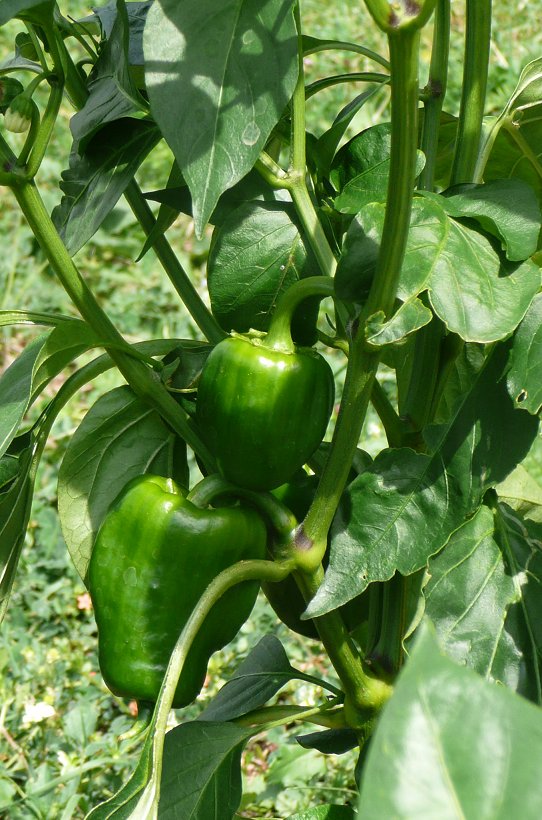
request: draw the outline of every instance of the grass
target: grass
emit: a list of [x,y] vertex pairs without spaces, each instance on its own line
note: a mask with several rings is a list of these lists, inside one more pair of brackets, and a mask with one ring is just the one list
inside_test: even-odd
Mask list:
[[[118,787],[133,766],[136,752],[117,738],[133,724],[133,706],[111,696],[100,679],[96,651],[96,629],[85,588],[69,562],[56,515],[56,473],[65,448],[85,412],[99,394],[120,382],[111,373],[83,392],[56,424],[40,474],[32,517],[8,615],[0,634],[0,815],[15,820],[30,818],[81,818],[93,804]],[[144,238],[133,226],[129,210],[121,203],[101,230],[77,257],[80,270],[128,339],[167,336],[194,337],[195,330],[151,252],[135,265]],[[245,751],[245,796],[242,808],[246,817],[284,817],[311,804],[315,790],[330,802],[345,802],[353,793],[352,771],[354,758],[324,758],[301,748],[277,730],[264,741],[257,739]],[[0,235],[4,239],[0,265],[0,309],[15,307],[73,313],[61,287],[57,284],[6,189],[1,190]],[[522,65],[542,53],[542,35],[536,3],[496,3],[492,50],[493,64],[488,93],[488,112],[496,112],[513,88]],[[262,633],[273,631],[284,640],[293,665],[325,669],[325,660],[317,644],[309,643],[279,626],[263,598],[235,642],[213,657],[202,702],[211,697]],[[321,37],[357,40],[385,54],[385,39],[375,32],[365,7],[347,0],[303,0],[307,34]],[[59,201],[58,180],[67,163],[70,147],[66,108],[40,176],[40,188],[50,209]],[[360,88],[348,83],[322,92],[309,101],[308,126],[318,135],[342,107]],[[198,282],[203,283],[207,240],[196,242],[187,219],[178,220],[169,235],[182,260]],[[305,61],[308,80],[369,66],[346,52],[316,55]],[[462,4],[455,4],[448,110],[457,113],[461,75]],[[144,165],[139,177],[143,188],[157,188],[166,177],[172,157],[162,145]],[[0,339],[0,370],[8,366],[31,334],[18,328],[3,330]],[[384,92],[373,107],[364,109],[351,126],[354,131],[371,125],[388,104]],[[363,444],[374,454],[383,446],[383,432],[376,417],[369,418]],[[11,40],[18,27],[9,23],[0,33],[0,59],[11,52]],[[526,463],[542,479],[542,445],[539,441]],[[75,18],[88,12],[83,2],[69,2],[63,6]],[[309,703],[315,691],[302,686],[293,697]],[[422,72],[427,68],[429,36],[424,39]],[[188,716],[196,714],[198,706],[187,711]]]

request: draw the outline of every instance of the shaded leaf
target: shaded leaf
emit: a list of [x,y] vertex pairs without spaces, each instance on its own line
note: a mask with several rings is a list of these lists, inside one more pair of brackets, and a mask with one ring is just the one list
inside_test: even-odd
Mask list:
[[144,36],[147,87],[153,114],[174,154],[192,194],[196,234],[201,234],[221,194],[237,182],[252,168],[273,128],[279,120],[293,92],[297,76],[297,38],[292,12],[292,0],[270,0],[263,5],[257,0],[229,0],[218,5],[212,0],[157,0],[149,11]]
[[126,387],[119,387],[102,396],[91,408],[71,439],[59,472],[58,485],[58,507],[63,534],[76,569],[84,580],[96,533],[110,505],[128,482],[136,476],[147,473],[176,477],[173,473],[174,465],[182,472],[180,484],[187,481],[182,455],[174,458],[175,439],[156,413]]
[[354,730],[347,728],[341,728],[315,732],[300,736],[296,736],[296,740],[303,748],[310,749],[315,749],[324,754],[335,754],[340,755],[359,745],[359,740]]
[[284,648],[278,639],[271,635],[265,635],[240,665],[230,680],[225,684],[207,707],[203,710],[198,719],[205,721],[230,721],[262,706],[290,680],[299,677],[299,673],[290,664]]
[[511,351],[510,368],[507,375],[508,388],[516,406],[534,414],[538,413],[542,405],[542,294],[537,294],[534,298],[514,337]]
[[159,817],[164,820],[232,820],[241,800],[241,755],[243,748],[253,731],[225,723],[211,723],[204,721],[181,724],[166,734],[159,806]]
[[72,151],[69,170],[63,172],[61,187],[64,193],[60,205],[53,210],[53,220],[70,253],[74,254],[94,235],[132,180],[140,164],[160,139],[160,133],[152,122],[144,120],[122,119],[102,129],[99,138],[91,142],[82,155]]
[[496,486],[496,491],[500,499],[524,518],[528,518],[538,523],[542,523],[542,486],[527,470],[521,463],[505,480]]
[[55,4],[54,0],[2,0],[0,11],[0,27],[15,17],[39,24],[49,21],[53,14]]
[[539,774],[542,763],[542,715],[539,709],[506,689],[486,682],[470,670],[456,665],[442,654],[430,630],[426,628],[421,634],[403,672],[398,679],[393,696],[385,708],[370,746],[362,778],[358,812],[366,820],[429,818],[476,818],[538,820],[542,798],[542,787]]
[[26,532],[31,509],[34,480],[34,476],[31,471],[32,465],[32,447],[28,446],[18,457],[18,474],[11,486],[4,492],[0,494],[0,623],[7,609],[9,598]]

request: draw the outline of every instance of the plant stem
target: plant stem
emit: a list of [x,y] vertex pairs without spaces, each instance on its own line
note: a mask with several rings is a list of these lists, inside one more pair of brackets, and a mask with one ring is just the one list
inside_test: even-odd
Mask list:
[[199,456],[211,473],[214,466],[214,459],[189,421],[188,417],[171,396],[155,374],[145,365],[130,355],[130,347],[101,308],[71,259],[55,228],[33,183],[23,182],[13,187],[14,194],[37,240],[64,288],[81,314],[103,342],[115,364],[135,392],[155,409],[180,437],[184,439]]
[[404,425],[395,410],[378,380],[374,380],[371,396],[371,402],[383,425],[389,446],[393,448],[402,446],[404,431]]
[[299,539],[301,548],[315,550],[314,557],[321,561],[327,545],[327,533],[346,483],[373,388],[380,355],[365,348],[365,320],[381,309],[388,318],[393,308],[409,229],[412,198],[414,189],[417,146],[418,75],[418,54],[419,36],[416,31],[405,30],[389,36],[392,71],[392,115],[390,180],[384,225],[376,273],[365,308],[352,343],[341,405],[333,439],[333,444],[312,504],[301,530]]
[[259,581],[278,582],[284,579],[291,570],[291,565],[264,560],[250,560],[239,562],[218,574],[209,585],[200,598],[187,621],[174,647],[162,684],[150,729],[152,733],[153,775],[155,784],[154,803],[158,805],[164,741],[168,715],[171,709],[178,681],[191,646],[213,606],[225,592],[237,584],[247,581]]
[[424,104],[424,116],[421,147],[424,153],[426,161],[425,166],[420,176],[419,189],[432,191],[434,187],[434,176],[441,114],[447,86],[449,48],[450,36],[450,0],[437,0],[435,14],[433,38],[430,67],[427,88],[428,95]]
[[473,181],[475,174],[481,143],[483,120],[488,74],[491,32],[492,4],[491,0],[466,0],[466,27],[464,69],[457,138],[451,180],[452,185]]
[[[201,298],[174,252],[165,236],[156,237],[153,248],[168,277],[197,325],[210,342],[216,344],[227,336]],[[132,180],[125,191],[125,197],[139,223],[148,237],[156,223],[153,213],[135,180]]]

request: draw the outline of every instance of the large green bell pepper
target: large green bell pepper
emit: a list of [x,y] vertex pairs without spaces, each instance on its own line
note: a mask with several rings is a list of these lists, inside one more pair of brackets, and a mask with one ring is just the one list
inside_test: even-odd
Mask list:
[[207,359],[199,383],[196,410],[196,419],[204,440],[216,459],[219,470],[226,479],[239,486],[254,490],[268,490],[283,484],[304,464],[321,442],[326,430],[334,399],[334,383],[332,371],[323,357],[311,348],[284,349],[280,344],[271,346],[267,342],[268,336],[254,335],[228,337],[217,345]]
[[[132,480],[113,503],[97,535],[89,566],[88,583],[99,633],[99,661],[104,680],[111,691],[118,695],[152,702],[156,700],[171,652],[188,618],[206,587],[222,570],[243,559],[264,558],[267,538],[266,526],[256,510],[240,505],[216,509],[201,509],[185,498],[186,492],[168,478],[145,475]],[[232,588],[213,607],[189,651],[177,688],[173,705],[177,708],[188,704],[196,698],[203,684],[210,655],[233,639],[252,610],[258,591],[258,583],[250,582]]]

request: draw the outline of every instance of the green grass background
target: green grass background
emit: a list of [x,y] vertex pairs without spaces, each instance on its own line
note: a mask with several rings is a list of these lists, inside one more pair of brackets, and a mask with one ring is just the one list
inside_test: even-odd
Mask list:
[[[56,423],[41,470],[31,521],[9,611],[0,635],[0,818],[81,819],[91,806],[115,790],[133,767],[137,750],[117,738],[134,723],[130,705],[112,696],[101,682],[96,655],[96,629],[85,591],[69,560],[56,515],[56,474],[65,448],[81,419],[99,394],[121,382],[110,373],[85,390]],[[163,336],[191,337],[198,335],[151,252],[135,265],[144,238],[121,203],[100,231],[76,259],[87,280],[123,333],[131,340]],[[319,802],[344,803],[354,795],[353,752],[339,759],[304,750],[279,729],[250,743],[244,757],[245,796],[240,814],[245,817],[283,817]],[[6,189],[0,189],[0,309],[13,308],[73,312]],[[494,2],[495,17],[487,113],[498,113],[525,63],[542,53],[542,32],[539,3],[514,3]],[[262,598],[236,640],[211,659],[208,684],[201,697],[205,704],[261,635],[272,630],[284,641],[293,664],[323,674],[330,672],[318,645],[286,632]],[[303,7],[306,34],[355,40],[385,53],[385,43],[375,30],[362,2],[305,0]],[[70,111],[65,107],[38,181],[49,209],[59,201],[58,179],[67,162],[70,146],[68,123]],[[180,218],[168,236],[187,268],[201,284],[208,240],[196,241],[189,218]],[[330,124],[336,112],[359,90],[352,84],[323,91],[308,102],[308,128],[318,135]],[[456,114],[459,100],[464,3],[454,2],[452,56],[447,109]],[[311,55],[305,66],[309,79],[366,67],[350,53]],[[165,180],[171,155],[161,145],[141,170],[138,178],[144,189],[158,188]],[[0,372],[21,352],[30,334],[17,328],[0,331]],[[385,118],[388,102],[384,94],[354,120],[354,132]],[[378,420],[372,415],[365,426],[364,447],[375,453],[385,444]],[[16,25],[8,24],[0,33],[0,62],[10,56]],[[297,703],[311,703],[319,693],[305,685],[285,690]],[[530,469],[542,479],[540,441],[527,461]],[[63,11],[76,18],[89,12],[83,2],[62,3]],[[430,34],[426,32],[422,52],[422,79],[428,65]],[[183,719],[197,713],[199,705],[184,711]]]

